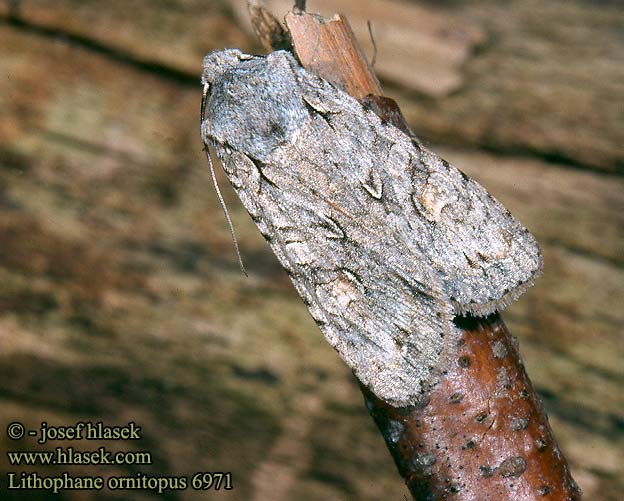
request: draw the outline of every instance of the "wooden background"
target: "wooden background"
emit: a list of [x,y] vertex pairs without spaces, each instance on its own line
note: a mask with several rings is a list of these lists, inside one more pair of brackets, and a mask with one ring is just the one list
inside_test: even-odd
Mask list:
[[[221,183],[236,227],[249,278],[241,275],[202,153],[198,132],[201,60],[207,52],[227,46],[260,52],[247,27],[243,1],[25,1],[0,1],[0,441],[2,484],[9,470],[4,450],[40,450],[33,440],[9,441],[3,429],[12,420],[68,425],[84,419],[120,425],[135,420],[145,430],[142,442],[108,444],[108,448],[152,451],[155,464],[149,467],[49,467],[36,470],[42,474],[111,474],[189,475],[202,470],[233,471],[236,489],[219,494],[225,499],[402,499],[406,493],[350,373],[320,334],[287,278],[221,175]],[[545,255],[545,276],[503,316],[519,342],[529,373],[542,396],[558,439],[588,500],[617,500],[624,487],[623,342],[624,308],[624,116],[623,13],[615,1],[530,1],[437,1],[308,1],[309,10],[340,11],[348,15],[368,54],[373,54],[365,22],[371,19],[378,49],[376,66],[387,94],[397,100],[415,132],[433,149],[487,187],[536,235]],[[66,493],[58,499],[127,499],[128,493]],[[166,495],[166,499],[196,499],[199,494],[190,490]],[[277,14],[284,14],[290,2],[269,2]],[[89,450],[103,443],[62,443]],[[2,493],[3,499],[23,499],[19,493]],[[146,491],[133,499],[154,497]]]

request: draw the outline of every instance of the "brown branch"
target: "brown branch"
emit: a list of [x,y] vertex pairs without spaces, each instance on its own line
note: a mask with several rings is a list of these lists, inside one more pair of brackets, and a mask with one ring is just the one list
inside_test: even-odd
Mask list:
[[[454,320],[463,333],[454,360],[438,384],[415,407],[407,409],[395,408],[380,400],[365,387],[361,387],[369,411],[379,428],[400,472],[415,499],[442,499],[452,496],[456,499],[580,500],[580,491],[570,475],[567,463],[554,440],[546,415],[525,371],[515,341],[498,315],[485,318],[459,317]],[[340,15],[329,21],[297,10],[287,15],[286,20],[295,52],[303,66],[362,100],[384,118],[409,134],[409,129],[394,101],[381,96],[380,84],[365,59],[346,20]]]
[[417,407],[406,412],[392,407],[379,400],[366,388],[362,388],[370,413],[380,429],[399,469],[415,499],[437,499],[455,494],[455,499],[493,499],[534,500],[546,496],[550,500],[580,500],[580,491],[570,475],[567,463],[556,443],[540,401],[525,371],[514,339],[498,315],[482,319],[458,318],[456,322],[463,332],[455,361],[440,382]]

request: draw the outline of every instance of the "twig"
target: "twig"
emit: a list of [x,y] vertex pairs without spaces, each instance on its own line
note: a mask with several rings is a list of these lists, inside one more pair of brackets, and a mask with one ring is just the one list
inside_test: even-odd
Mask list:
[[370,38],[373,48],[373,53],[370,64],[371,68],[374,68],[375,66],[377,54],[377,46],[373,32],[372,25],[372,23],[369,19],[367,22],[367,26]]
[[287,50],[292,50],[292,47],[289,33],[284,29],[280,23],[264,6],[262,0],[248,0],[248,10],[253,28],[255,33],[265,50],[269,51],[282,49]]

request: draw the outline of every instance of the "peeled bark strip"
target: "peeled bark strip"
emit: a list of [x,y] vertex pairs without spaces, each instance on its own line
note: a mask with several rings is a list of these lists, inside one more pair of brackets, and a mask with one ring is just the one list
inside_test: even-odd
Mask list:
[[295,13],[291,12],[286,15],[286,24],[291,34],[295,54],[301,63],[303,67],[331,82],[359,100],[369,94],[379,95],[382,93],[379,81],[367,62],[359,46],[349,25],[343,16],[337,14],[332,20],[326,21],[322,17],[304,13]]
[[[418,500],[454,498],[460,500],[533,500],[537,499],[578,500],[581,494],[555,441],[545,413],[526,373],[515,341],[498,315],[485,318],[457,317],[455,322],[463,332],[455,359],[439,382],[415,407],[395,408],[382,401],[362,386],[367,408],[381,431],[398,468],[414,498]],[[303,66],[362,100],[379,114],[406,132],[410,131],[393,100],[382,97],[379,82],[365,59],[345,19],[339,15],[330,21],[302,12],[287,14],[286,20],[295,52]]]

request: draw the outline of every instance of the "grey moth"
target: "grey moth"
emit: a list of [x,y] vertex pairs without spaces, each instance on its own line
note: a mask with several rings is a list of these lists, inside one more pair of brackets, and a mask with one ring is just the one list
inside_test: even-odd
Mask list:
[[281,50],[260,58],[233,49],[210,53],[204,60],[202,80],[206,92],[200,133],[205,144],[214,147],[233,188],[286,271],[326,338],[362,382],[380,398],[395,406],[409,406],[434,383],[453,353],[459,332],[452,320],[458,314],[486,315],[503,308],[529,287],[543,265],[540,251],[533,236],[483,187],[421,145],[417,140],[381,119],[355,99],[301,67],[290,53]]

